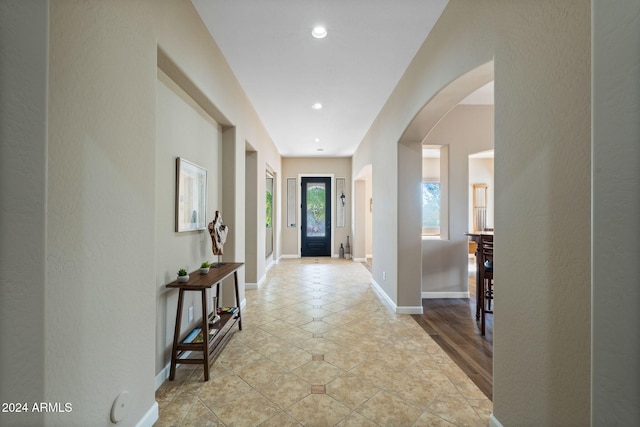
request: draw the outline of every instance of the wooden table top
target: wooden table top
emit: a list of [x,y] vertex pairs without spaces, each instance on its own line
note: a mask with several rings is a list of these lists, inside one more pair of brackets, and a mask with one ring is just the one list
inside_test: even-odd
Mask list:
[[489,235],[493,236],[494,235],[494,231],[469,231],[464,233],[467,236],[476,236]]
[[208,273],[206,274],[201,274],[199,269],[189,273],[189,280],[186,282],[179,282],[176,280],[166,285],[167,288],[179,288],[197,290],[205,288],[209,288],[218,283],[239,269],[245,263],[233,263],[225,262],[221,265],[213,264]]

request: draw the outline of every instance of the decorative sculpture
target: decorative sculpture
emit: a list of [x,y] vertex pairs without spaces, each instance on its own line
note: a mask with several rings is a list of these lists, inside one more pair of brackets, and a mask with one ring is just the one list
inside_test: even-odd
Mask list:
[[214,220],[208,224],[208,228],[212,241],[212,248],[213,254],[218,256],[218,266],[222,265],[220,260],[223,253],[223,248],[228,232],[228,227],[222,223],[222,218],[219,212],[220,211],[216,211]]

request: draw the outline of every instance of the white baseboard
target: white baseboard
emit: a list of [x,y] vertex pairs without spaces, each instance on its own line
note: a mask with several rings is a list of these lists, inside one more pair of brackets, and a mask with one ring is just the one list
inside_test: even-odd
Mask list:
[[468,291],[464,292],[422,292],[422,299],[428,299],[451,298],[469,298],[469,292]]
[[353,258],[353,261],[356,262],[366,262],[366,258]]
[[246,282],[245,285],[245,289],[250,290],[255,290],[259,288],[264,282],[266,279],[266,274],[259,279],[257,283]]
[[170,368],[170,362],[156,375],[155,380],[155,390],[158,390],[161,385],[169,378]]
[[384,291],[376,281],[372,277],[371,282],[371,283],[374,289],[378,294],[378,295],[382,297],[385,302],[395,311],[396,307],[397,307],[395,303]]
[[373,258],[373,255],[371,254],[366,254],[366,258]]
[[155,401],[151,407],[143,417],[144,418],[140,419],[136,425],[136,427],[152,427],[159,417],[158,405]]
[[503,427],[503,426],[495,417],[493,413],[490,415],[489,422],[489,426],[492,427]]
[[282,254],[280,257],[280,259],[294,259],[301,258],[296,254]]
[[393,301],[372,277],[371,282],[374,289],[384,300],[393,310],[396,314],[423,314],[423,310],[422,306],[397,306],[394,301]]
[[272,260],[266,265],[265,270],[265,274],[271,269],[276,262]]

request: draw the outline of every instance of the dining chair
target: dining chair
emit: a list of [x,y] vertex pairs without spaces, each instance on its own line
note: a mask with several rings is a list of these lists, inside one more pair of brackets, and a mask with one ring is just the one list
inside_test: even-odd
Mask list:
[[480,267],[481,266],[480,278],[481,284],[480,300],[481,306],[481,335],[484,336],[486,331],[486,313],[493,314],[494,285],[493,266],[493,235],[482,235],[480,239],[479,252],[481,259]]

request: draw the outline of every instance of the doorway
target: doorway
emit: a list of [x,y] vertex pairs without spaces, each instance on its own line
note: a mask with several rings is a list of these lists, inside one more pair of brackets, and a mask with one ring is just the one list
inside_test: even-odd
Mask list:
[[301,182],[301,257],[324,256],[331,256],[331,177],[302,177]]

